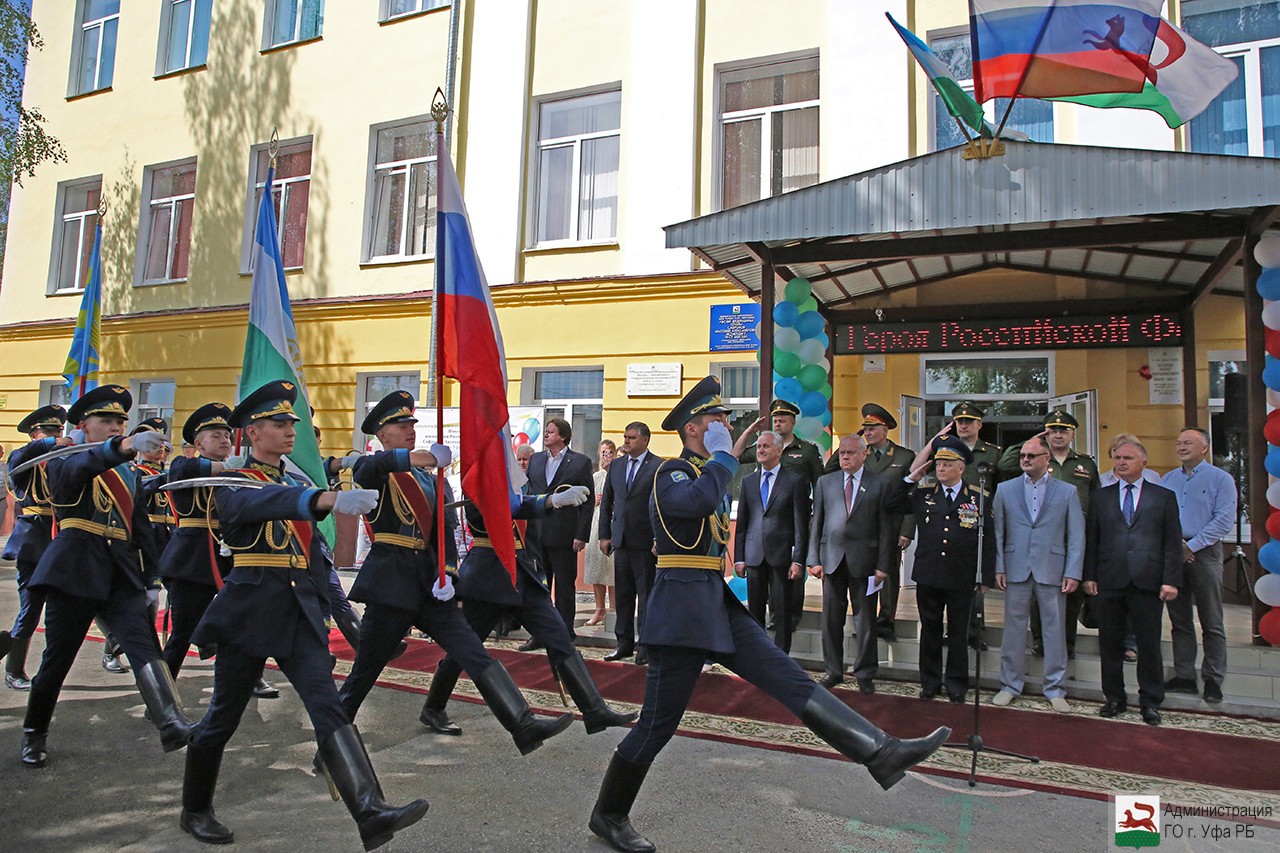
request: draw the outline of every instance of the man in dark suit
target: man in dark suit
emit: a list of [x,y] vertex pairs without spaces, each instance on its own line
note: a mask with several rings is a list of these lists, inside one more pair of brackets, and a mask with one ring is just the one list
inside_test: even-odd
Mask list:
[[765,625],[765,604],[772,598],[771,607],[776,619],[775,645],[789,654],[794,626],[791,618],[793,581],[802,577],[809,530],[809,484],[800,474],[781,466],[782,440],[778,433],[767,431],[760,434],[756,444],[756,457],[760,468],[744,478],[738,511],[734,548],[736,573],[747,578],[749,612],[761,625]]
[[[653,552],[654,536],[649,514],[649,504],[656,470],[663,460],[648,451],[651,433],[647,424],[638,421],[627,425],[623,435],[622,457],[610,466],[604,485],[600,505],[599,546],[604,555],[613,557],[617,598],[615,629],[617,645],[614,651],[605,656],[606,660],[622,660],[635,653],[635,637],[643,630],[648,597],[656,571],[656,557]],[[646,652],[641,648],[635,661],[641,665],[647,662]]]
[[1161,645],[1163,603],[1177,598],[1183,579],[1181,524],[1177,499],[1172,491],[1144,480],[1142,474],[1147,458],[1146,450],[1134,436],[1119,436],[1110,454],[1118,481],[1093,493],[1086,525],[1086,556],[1083,576],[1086,595],[1096,596],[1101,652],[1102,686],[1106,701],[1098,714],[1110,718],[1125,712],[1127,701],[1123,670],[1126,619],[1130,619],[1138,646],[1137,673],[1142,720],[1150,725],[1160,725],[1159,707],[1165,697]]
[[843,681],[844,628],[851,601],[858,644],[854,672],[860,692],[873,693],[878,660],[875,627],[875,595],[880,584],[887,580],[890,559],[895,559],[897,528],[887,506],[889,481],[864,469],[868,447],[859,435],[844,436],[838,449],[841,471],[820,477],[815,488],[815,498],[808,553],[809,574],[823,580],[823,656],[826,675],[821,684],[829,688]]
[[[589,500],[574,512],[557,513],[530,522],[531,536],[539,542],[547,563],[548,579],[557,609],[569,630],[573,635],[576,604],[577,554],[584,549],[589,538],[594,503],[593,472],[591,459],[569,447],[573,429],[566,420],[556,417],[548,420],[544,433],[544,450],[533,454],[528,469],[529,494],[551,494],[562,486],[586,486]],[[542,647],[536,640],[531,639],[519,648],[525,652]]]
[[[865,465],[868,471],[894,480],[907,476],[915,458],[915,451],[897,444],[888,438],[888,432],[898,428],[896,418],[886,409],[874,402],[862,405],[862,435],[868,447],[868,453]],[[876,622],[877,633],[881,639],[892,642],[895,638],[894,624],[901,579],[901,551],[909,546],[914,536],[916,517],[909,509],[904,513],[893,513],[900,526],[896,541],[899,554],[889,561],[890,576],[878,594],[879,611]]]

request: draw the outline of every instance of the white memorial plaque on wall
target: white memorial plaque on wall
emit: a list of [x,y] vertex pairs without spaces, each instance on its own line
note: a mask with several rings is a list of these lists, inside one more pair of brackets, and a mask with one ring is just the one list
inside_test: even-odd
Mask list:
[[682,363],[635,363],[627,365],[627,375],[626,392],[628,397],[643,396],[679,396],[682,392]]
[[1151,374],[1149,382],[1149,404],[1154,405],[1181,405],[1183,401],[1183,356],[1181,348],[1149,348],[1148,364]]
[[863,374],[886,373],[886,357],[883,355],[863,355]]

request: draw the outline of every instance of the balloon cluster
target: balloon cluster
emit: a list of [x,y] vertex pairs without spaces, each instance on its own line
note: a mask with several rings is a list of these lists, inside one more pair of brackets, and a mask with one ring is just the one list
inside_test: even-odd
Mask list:
[[775,397],[795,404],[800,410],[794,432],[801,438],[818,444],[825,452],[831,449],[832,440],[828,428],[831,423],[830,400],[833,394],[830,379],[831,363],[826,354],[830,341],[824,330],[825,322],[818,310],[809,280],[799,277],[790,280],[785,287],[785,300],[776,304],[773,311],[774,324],[773,381]]
[[531,416],[524,421],[522,429],[512,436],[512,443],[513,449],[525,444],[529,444],[536,441],[541,432],[541,428],[537,418]]
[[[1255,593],[1258,600],[1272,608],[1259,621],[1259,633],[1271,645],[1280,647],[1280,478],[1280,427],[1280,409],[1274,409],[1268,414],[1264,427],[1264,434],[1269,446],[1264,465],[1272,481],[1266,493],[1270,511],[1265,525],[1270,540],[1258,550],[1259,562],[1268,572],[1256,581]],[[1253,254],[1262,269],[1257,285],[1258,292],[1264,301],[1262,318],[1265,329],[1265,363],[1263,369],[1263,379],[1268,391],[1269,402],[1275,403],[1280,391],[1280,237],[1268,237],[1259,241]]]

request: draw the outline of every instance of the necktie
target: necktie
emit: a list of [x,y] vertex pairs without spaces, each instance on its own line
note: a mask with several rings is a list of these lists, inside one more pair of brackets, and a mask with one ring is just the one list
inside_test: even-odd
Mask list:
[[846,475],[845,482],[844,493],[847,511],[847,514],[851,514],[853,506],[853,477]]
[[881,450],[878,448],[874,449],[875,459],[877,462],[881,460]]
[[1122,513],[1127,524],[1131,525],[1135,510],[1133,492],[1135,485],[1131,483],[1125,486],[1125,494],[1122,507]]
[[948,487],[946,490],[949,502],[954,504],[956,496],[955,487]]
[[767,503],[770,489],[770,479],[773,473],[769,471],[764,471],[762,477],[760,494],[762,507],[768,504]]
[[634,457],[629,459],[626,484],[629,490],[633,483],[636,472],[638,468],[639,459]]

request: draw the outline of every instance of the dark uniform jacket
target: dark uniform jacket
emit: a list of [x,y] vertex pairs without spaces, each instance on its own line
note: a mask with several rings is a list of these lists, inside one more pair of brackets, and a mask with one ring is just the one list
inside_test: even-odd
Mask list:
[[[1049,473],[1054,478],[1070,484],[1077,489],[1082,510],[1087,516],[1091,492],[1101,487],[1100,478],[1095,460],[1090,455],[1078,453],[1072,448],[1061,463],[1050,454]],[[1006,449],[999,463],[1001,479],[1009,479],[1021,475],[1019,453],[1021,448],[1020,444]]]
[[[873,473],[893,479],[901,479],[907,475],[915,458],[916,452],[887,439],[878,460],[874,449],[869,449],[863,466]],[[909,511],[904,513],[896,513],[901,520],[900,535],[909,539],[915,538],[916,517]],[[837,461],[836,467],[838,470],[838,454],[832,454]]]
[[726,493],[739,465],[731,453],[717,452],[710,461],[685,448],[680,458],[664,460],[657,470],[650,509],[657,550],[656,576],[648,600],[646,618],[639,642],[645,645],[670,645],[702,649],[718,653],[731,653],[734,649],[727,607],[743,607],[724,582],[723,566],[728,540],[730,502]]
[[[177,528],[161,556],[159,571],[161,578],[216,587],[215,570],[218,578],[223,578],[231,571],[231,559],[221,555],[217,536],[220,530],[218,516],[210,487],[192,489],[177,489],[167,492],[171,504],[177,516]],[[168,470],[168,482],[212,476],[211,463],[209,459],[180,457],[174,459]]]
[[[328,563],[324,560],[314,526],[309,541],[299,543],[288,520],[300,520],[311,525],[329,514],[314,508],[321,489],[296,485],[282,468],[250,458],[247,470],[264,472],[269,484],[262,488],[220,486],[213,489],[223,540],[232,552],[233,568],[193,634],[192,641],[206,655],[212,646],[230,646],[253,658],[281,657],[293,653],[295,634],[310,630],[325,644],[328,639]],[[223,476],[254,479],[246,470],[227,471]]]
[[168,480],[169,472],[157,463],[145,462],[134,462],[140,483],[140,499],[145,506],[152,533],[149,543],[142,548],[144,571],[150,588],[159,589],[161,580],[160,565],[163,554],[172,538],[175,529],[170,508],[170,492],[159,490]]
[[[978,487],[962,484],[953,505],[941,484],[925,487],[914,487],[900,477],[892,484],[888,503],[892,510],[910,512],[915,519],[918,537],[912,577],[919,584],[943,589],[962,590],[975,586],[978,566]],[[996,542],[992,517],[988,503],[986,516],[982,519],[983,538],[981,570],[983,586],[995,586]]]
[[978,483],[978,467],[980,463],[988,463],[991,467],[990,472],[986,477],[986,488],[993,492],[998,482],[1009,478],[1000,472],[999,465],[1003,450],[997,445],[978,439],[972,450],[973,458],[972,463],[966,464],[962,477],[963,484],[975,487]]
[[[49,487],[45,465],[40,465],[19,474],[13,479],[12,487],[18,500],[14,527],[4,549],[3,558],[18,560],[34,566],[41,558],[53,539],[54,512],[49,500]],[[9,464],[11,469],[56,447],[56,438],[40,438],[10,453]]]
[[[115,437],[106,443],[87,451],[49,461],[46,468],[51,502],[55,510],[58,533],[40,560],[30,583],[32,587],[51,586],[66,594],[104,602],[110,598],[113,578],[117,572],[140,591],[145,588],[140,552],[143,546],[150,547],[151,529],[138,483],[138,469],[131,462],[132,454],[121,451],[121,437]],[[116,479],[131,506],[117,506],[104,477]]]
[[[379,490],[378,507],[366,517],[374,541],[348,596],[351,600],[382,605],[416,612],[425,599],[432,599],[431,588],[438,580],[438,546],[434,519],[437,508],[436,475],[410,467],[409,450],[397,449],[374,453],[358,459],[352,470],[354,483],[360,488]],[[431,529],[424,535],[397,484],[389,475],[410,472],[432,512]],[[446,519],[445,564],[457,566],[456,548]]]
[[[549,593],[544,570],[545,561],[538,548],[536,540],[520,533],[520,525],[513,525],[516,544],[516,585],[512,585],[511,576],[489,543],[487,528],[479,511],[473,503],[467,503],[465,509],[467,522],[474,535],[473,543],[459,569],[458,597],[464,600],[481,601],[512,607],[522,604],[522,594],[527,588],[535,587]],[[512,510],[513,519],[520,520],[542,518],[552,514],[553,510],[546,495],[525,495],[517,497],[518,503]],[[564,509],[565,514],[576,513],[575,509]]]
[[579,485],[587,487],[589,500],[575,510],[553,514],[545,519],[536,520],[530,527],[537,527],[542,546],[550,548],[570,548],[575,539],[586,543],[590,538],[591,523],[594,512],[594,485],[591,461],[582,453],[567,448],[552,479],[548,481],[546,474],[549,452],[543,451],[537,452],[531,457],[528,470],[529,493],[534,494],[551,494],[563,485]]

